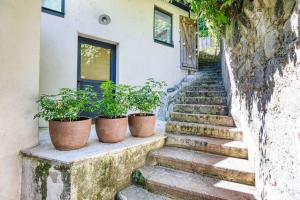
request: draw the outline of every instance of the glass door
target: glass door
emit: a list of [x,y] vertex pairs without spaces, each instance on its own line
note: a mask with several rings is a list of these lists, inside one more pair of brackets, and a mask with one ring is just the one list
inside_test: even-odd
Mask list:
[[114,82],[116,81],[116,46],[114,45],[101,42],[85,38],[79,37],[78,44],[78,75],[77,84],[79,89],[83,89],[88,86],[93,87],[95,91],[97,91],[99,97],[101,97],[100,86],[102,82],[110,80]]

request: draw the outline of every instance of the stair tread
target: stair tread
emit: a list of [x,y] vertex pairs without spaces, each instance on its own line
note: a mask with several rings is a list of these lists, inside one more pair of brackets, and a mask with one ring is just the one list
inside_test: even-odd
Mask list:
[[247,173],[253,173],[253,170],[248,160],[236,158],[225,156],[213,154],[185,149],[173,147],[164,147],[164,148],[151,152],[151,155],[156,156],[167,157],[174,160],[181,160],[192,163],[197,164],[207,165],[215,168],[219,168],[224,169],[237,171]]
[[[194,126],[206,128],[215,129],[224,130],[228,130],[234,132],[242,132],[242,130],[240,128],[227,126],[216,125],[206,124],[197,123],[187,122],[174,121],[170,121],[166,124],[174,125],[183,126]],[[220,115],[216,115],[214,116],[218,116]]]
[[140,169],[140,170],[146,181],[148,187],[154,186],[154,193],[156,185],[156,189],[160,190],[159,192],[167,193],[169,191],[176,191],[176,196],[184,196],[188,199],[212,198],[230,200],[238,200],[255,199],[255,188],[250,186],[216,179],[199,175],[192,173],[185,172],[163,167],[155,166],[146,166]]
[[248,149],[243,142],[229,139],[224,139],[209,137],[176,133],[175,132],[171,134],[167,134],[166,146],[173,147],[177,147],[192,150],[204,152],[232,157],[244,159],[248,159]]
[[221,118],[232,119],[232,117],[227,115],[220,115],[204,114],[196,114],[190,113],[176,112],[172,112],[169,114],[177,114],[189,116],[197,116],[208,117],[217,118]]
[[121,191],[117,194],[117,200],[171,200],[170,198],[160,195],[152,193],[140,187],[134,185],[130,185],[130,186]]
[[202,114],[197,114],[180,112],[172,112],[171,111],[170,116],[171,121],[186,122],[193,123],[208,124],[212,125],[221,126],[235,127],[235,124],[233,119],[231,116],[223,115]]
[[168,136],[169,137],[186,138],[184,139],[194,140],[200,142],[205,142],[216,145],[221,145],[226,147],[230,147],[244,149],[248,149],[242,141],[238,141],[226,139],[216,138],[200,136],[188,135],[183,135],[179,133],[177,134],[167,134]]
[[181,103],[177,103],[173,106],[178,106],[176,105],[181,106],[189,106],[204,107],[218,107],[227,108],[227,106],[225,105],[213,105],[199,104],[191,104]]

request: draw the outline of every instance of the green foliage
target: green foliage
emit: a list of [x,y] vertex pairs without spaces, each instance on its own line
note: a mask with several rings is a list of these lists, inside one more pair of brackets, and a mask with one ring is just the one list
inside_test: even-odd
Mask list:
[[130,108],[129,96],[131,89],[131,87],[126,85],[117,85],[110,81],[105,81],[100,87],[103,95],[102,99],[97,102],[96,103],[95,107],[99,110],[99,114],[104,117],[109,118],[118,118],[127,115],[128,111]]
[[133,87],[133,88],[130,95],[130,100],[131,108],[135,110],[137,110],[144,113],[152,113],[156,107],[157,108],[161,103],[161,99],[165,94],[163,90],[167,83],[163,82],[156,81],[152,78],[147,80],[144,86]]
[[96,93],[89,87],[84,90],[74,90],[66,88],[60,89],[59,93],[55,95],[42,95],[38,101],[36,102],[40,104],[41,111],[34,116],[34,118],[42,118],[48,121],[54,120],[55,121],[75,121],[79,119],[81,112],[93,112],[94,109],[92,105],[92,101],[97,97]]
[[135,184],[140,186],[145,187],[146,183],[145,179],[142,174],[139,170],[135,170],[137,171],[133,171],[132,175],[132,179]]
[[209,32],[207,27],[206,24],[205,20],[202,19],[204,18],[199,18],[198,22],[199,32],[199,37],[207,37],[209,36]]
[[228,8],[229,10],[232,5],[232,4],[240,0],[176,0],[180,2],[182,2],[183,1],[191,7],[192,11],[196,14],[198,18],[203,18],[204,22],[205,20],[209,31],[209,35],[216,39],[220,38],[222,34],[224,31],[226,25],[230,23],[230,19],[227,13],[228,13]]

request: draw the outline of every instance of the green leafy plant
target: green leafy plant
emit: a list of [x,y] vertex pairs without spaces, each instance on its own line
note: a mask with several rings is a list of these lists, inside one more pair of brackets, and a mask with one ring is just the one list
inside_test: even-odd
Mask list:
[[133,88],[130,95],[130,100],[131,108],[135,110],[137,110],[145,114],[153,112],[155,108],[156,108],[161,104],[161,100],[165,93],[163,90],[167,83],[163,82],[156,81],[152,78],[147,80],[144,86],[133,87]]
[[93,112],[94,108],[92,104],[93,101],[97,96],[95,92],[89,87],[85,88],[87,89],[81,90],[74,90],[66,88],[60,89],[58,94],[52,95],[42,95],[38,101],[36,102],[40,104],[41,111],[36,114],[33,118],[42,118],[48,121],[75,121],[80,119],[80,112]]
[[133,171],[132,175],[132,179],[135,184],[140,186],[145,187],[146,183],[145,179],[142,174],[139,170],[134,170],[136,171]]
[[233,6],[234,4],[238,4],[243,1],[239,0],[175,0],[178,2],[183,3],[190,6],[191,10],[196,14],[197,18],[200,18],[204,20],[208,29],[208,32],[210,36],[216,39],[219,39],[223,33],[226,25],[228,25],[233,14],[239,12],[239,11],[235,9],[239,6]]
[[103,96],[101,100],[100,100],[96,103],[96,107],[99,111],[99,114],[104,117],[109,118],[119,118],[124,116],[127,115],[129,108],[130,110],[129,96],[131,89],[131,87],[127,85],[117,85],[110,81],[105,81],[100,87]]

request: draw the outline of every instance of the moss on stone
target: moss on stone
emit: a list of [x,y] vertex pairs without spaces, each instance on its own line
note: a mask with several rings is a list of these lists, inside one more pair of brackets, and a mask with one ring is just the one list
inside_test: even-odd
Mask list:
[[62,176],[63,186],[63,191],[61,195],[60,194],[60,199],[69,199],[71,194],[70,195],[71,191],[71,172],[70,167],[62,165],[57,165],[59,166],[55,166],[54,169],[60,171]]
[[47,179],[49,175],[49,170],[51,167],[51,165],[45,162],[40,161],[36,161],[36,166],[34,170],[34,181],[36,185],[37,186],[36,191],[37,192],[41,195],[41,199],[44,200],[46,200],[47,196]]

